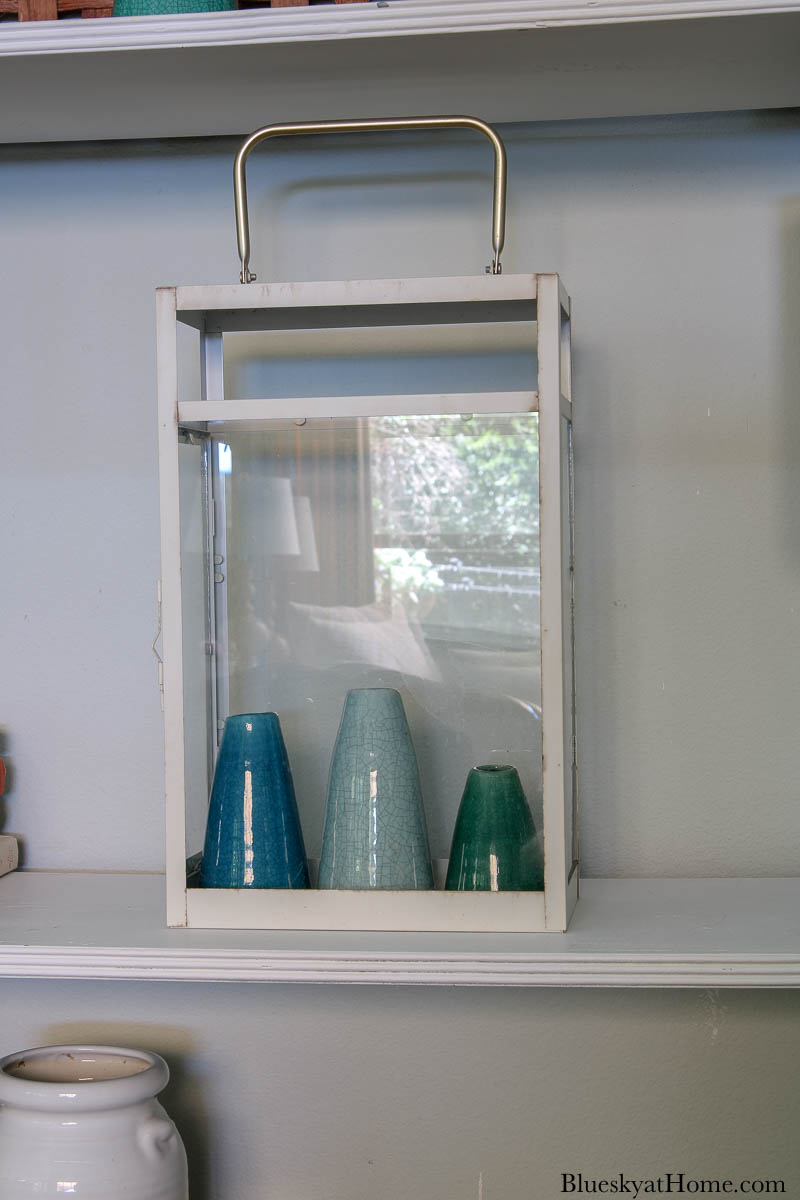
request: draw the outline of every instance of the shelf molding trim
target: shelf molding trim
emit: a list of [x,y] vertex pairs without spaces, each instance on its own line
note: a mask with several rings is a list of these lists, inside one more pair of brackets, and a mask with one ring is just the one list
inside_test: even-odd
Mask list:
[[800,986],[800,962],[794,955],[631,955],[601,954],[503,955],[380,953],[265,952],[225,950],[167,950],[69,947],[36,949],[5,947],[0,964],[0,978],[190,981],[203,982],[271,982],[364,985],[455,986],[701,988],[794,988]]

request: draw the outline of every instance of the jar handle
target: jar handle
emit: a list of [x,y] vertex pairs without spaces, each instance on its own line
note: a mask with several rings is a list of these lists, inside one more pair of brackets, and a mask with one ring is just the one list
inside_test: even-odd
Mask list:
[[165,1117],[152,1116],[145,1119],[140,1125],[137,1131],[137,1139],[140,1147],[150,1161],[157,1162],[165,1158],[170,1151],[176,1138],[176,1129],[171,1120]]
[[234,194],[238,251],[241,264],[240,281],[244,283],[254,282],[257,276],[249,271],[250,245],[245,166],[250,150],[266,139],[284,135],[329,134],[402,130],[468,128],[484,134],[491,141],[494,151],[494,174],[492,228],[493,261],[487,272],[501,274],[500,256],[505,237],[507,167],[505,147],[499,135],[493,127],[480,119],[466,116],[429,116],[431,117],[366,119],[274,124],[259,129],[250,134],[237,153],[234,166]]

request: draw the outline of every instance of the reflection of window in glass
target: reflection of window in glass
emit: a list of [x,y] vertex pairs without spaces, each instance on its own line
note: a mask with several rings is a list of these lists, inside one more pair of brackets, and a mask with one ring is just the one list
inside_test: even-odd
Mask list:
[[539,634],[538,415],[532,414],[463,417],[381,418],[371,421],[370,462],[376,591],[385,604],[401,605],[419,620],[427,636],[514,649],[538,646]]

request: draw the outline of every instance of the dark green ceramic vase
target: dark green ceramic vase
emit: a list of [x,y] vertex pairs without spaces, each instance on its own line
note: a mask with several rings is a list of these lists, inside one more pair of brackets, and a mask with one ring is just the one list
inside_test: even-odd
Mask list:
[[530,891],[543,889],[543,860],[531,812],[516,768],[509,765],[483,765],[472,769],[469,773],[456,820],[445,886],[447,890],[494,891]]

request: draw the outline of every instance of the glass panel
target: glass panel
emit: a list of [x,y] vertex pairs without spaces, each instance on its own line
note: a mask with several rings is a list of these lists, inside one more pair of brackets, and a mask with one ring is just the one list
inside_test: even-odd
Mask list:
[[578,858],[576,737],[575,716],[574,598],[574,502],[572,422],[561,418],[561,506],[563,578],[562,582],[563,614],[564,739],[566,834],[565,842],[567,876]]
[[[319,857],[330,759],[347,690],[386,685],[402,695],[418,759],[433,859],[447,859],[458,805],[469,768],[482,763],[510,763],[518,768],[539,829],[541,825],[541,698],[539,580],[538,414],[454,417],[385,417],[265,423],[262,432],[223,432],[208,441],[216,479],[215,598],[219,714],[272,710],[279,714],[291,764],[308,856]],[[189,621],[194,629],[202,627],[203,590],[194,574],[183,583],[196,608]]]
[[530,389],[537,376],[535,335],[530,322],[499,322],[494,324],[397,328],[369,328],[228,333],[224,335],[225,395],[228,399],[346,395],[420,394]]
[[186,802],[186,858],[202,851],[209,786],[213,764],[213,740],[211,736],[211,703],[208,647],[209,643],[209,626],[207,596],[206,526],[206,442],[195,437],[190,441],[183,440],[179,446],[181,529],[181,558],[183,595],[184,759]]

